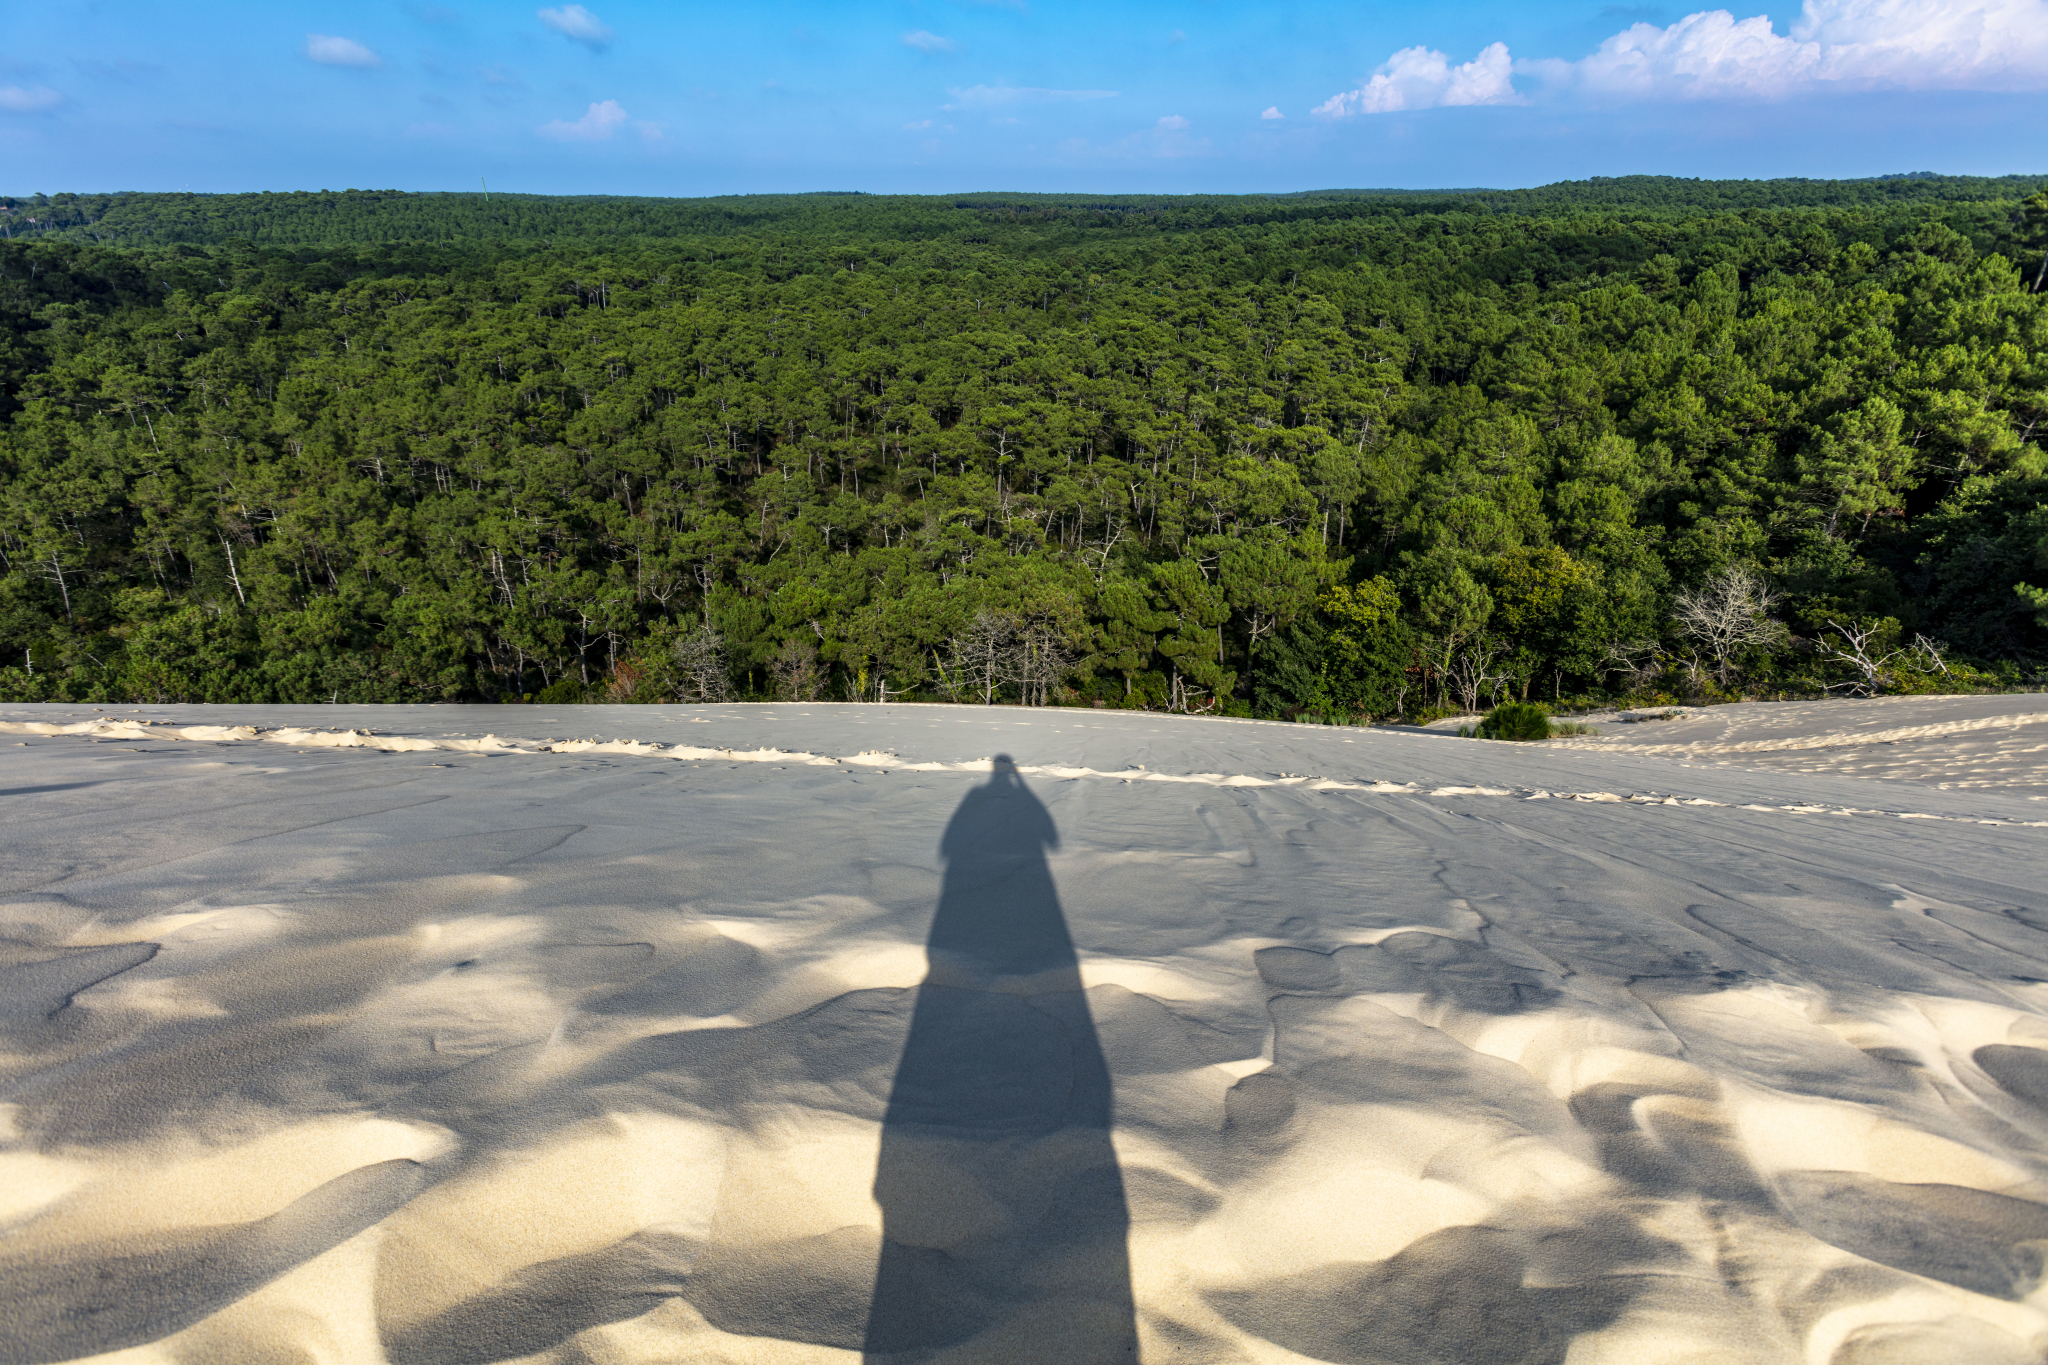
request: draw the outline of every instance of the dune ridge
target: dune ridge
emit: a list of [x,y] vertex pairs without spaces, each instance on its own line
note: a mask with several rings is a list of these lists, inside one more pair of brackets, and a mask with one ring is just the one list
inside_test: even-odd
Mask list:
[[2048,710],[2037,693],[1967,697],[1899,696],[1851,700],[1747,703],[1590,716],[1599,733],[1556,741],[1560,746],[1588,753],[1622,753],[1671,758],[1698,765],[1744,766],[1760,770],[1913,782],[1944,790],[2027,791],[2033,800],[2048,800]]
[[[2048,725],[2048,713],[1982,717],[1873,731],[1840,731],[1771,739],[1661,744],[1629,743],[1631,752],[1650,754],[1718,754],[1774,752],[1890,744],[1906,741],[1942,738],[1989,730],[2007,730],[2036,725]],[[1582,747],[1596,747],[1616,740],[1603,736],[1562,737],[1558,743]]]
[[[311,729],[243,724],[179,726],[165,721],[95,720],[68,723],[0,721],[0,733],[221,744],[270,743],[305,748],[362,749],[392,753],[444,752],[479,755],[591,754],[658,758],[671,760],[837,768],[850,766],[884,771],[984,775],[994,771],[992,758],[949,762],[905,759],[892,752],[871,750],[840,756],[774,748],[728,749],[627,739],[506,739],[490,733],[479,738],[385,735],[362,729]],[[1310,774],[1184,773],[1134,767],[1111,770],[1060,764],[1013,764],[1017,772],[1060,780],[1106,780],[1218,787],[1295,787],[1312,791],[1411,794],[1439,797],[1484,797],[1709,808],[1730,803],[1700,797],[1681,797],[1662,792],[1552,790],[1544,787],[1422,783],[1371,778],[1349,781]],[[1785,804],[1750,802],[1743,809],[1804,814],[1862,816],[2048,827],[2048,821],[2000,820],[1871,807],[1804,802]],[[1744,745],[1630,745],[1627,752],[1640,754],[1763,752],[1770,741]],[[1952,730],[1917,726],[1913,738],[2008,726],[1970,722]],[[1841,747],[1841,743],[1786,743],[1774,747],[1786,749]],[[1880,736],[1860,743],[1893,742]],[[1559,742],[1589,747],[1585,740]]]

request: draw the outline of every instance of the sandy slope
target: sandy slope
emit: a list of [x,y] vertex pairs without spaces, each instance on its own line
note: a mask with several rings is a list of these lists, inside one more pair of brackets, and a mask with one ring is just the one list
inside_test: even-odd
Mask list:
[[[1705,1362],[2038,1362],[2048,1350],[2048,902],[2048,820],[2033,759],[2015,745],[1952,783],[1939,746],[2028,731],[2026,698],[1867,704],[1645,724],[1566,746],[1089,713],[901,707],[0,710],[0,1117],[0,1361],[670,1361]],[[1733,745],[2004,718],[2012,723],[1911,737],[1920,767],[1821,768],[1870,744],[1730,750]]]
[[[2040,695],[1997,695],[1976,697],[1903,697],[1853,701],[1750,703],[1694,709],[1664,721],[1625,723],[1618,717],[1597,717],[1598,735],[1569,741],[1573,746],[1802,773],[1823,773],[1926,783],[1946,789],[2018,790],[2048,801],[2048,699]],[[1620,713],[1634,718],[1657,713]]]

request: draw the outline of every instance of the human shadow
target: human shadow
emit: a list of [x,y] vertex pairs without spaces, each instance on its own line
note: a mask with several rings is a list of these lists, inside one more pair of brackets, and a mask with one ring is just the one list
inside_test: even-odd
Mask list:
[[1078,961],[1046,858],[1059,836],[1049,813],[1021,782],[1008,756],[998,756],[991,780],[963,798],[940,842],[946,872],[928,943],[929,962],[887,1108],[874,1192],[884,1214],[883,1241],[863,1349],[868,1362],[914,1362],[941,1354],[959,1360],[1099,1362],[1135,1360],[1136,1338],[1127,1246],[1128,1210],[1111,1138],[1112,1098],[1109,1074],[1082,989]]

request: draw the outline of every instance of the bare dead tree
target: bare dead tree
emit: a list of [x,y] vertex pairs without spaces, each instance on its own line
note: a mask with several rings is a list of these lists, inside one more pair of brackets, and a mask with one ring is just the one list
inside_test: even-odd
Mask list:
[[225,554],[229,580],[237,595],[239,605],[246,607],[247,603],[236,560],[233,545],[224,530],[219,536]]
[[483,648],[489,670],[494,676],[510,679],[509,685],[504,690],[516,699],[522,693],[526,663],[526,651],[515,641],[506,639],[500,632],[492,631],[484,635]]
[[1770,609],[1783,599],[1761,576],[1748,567],[1738,565],[1727,568],[1699,588],[1680,593],[1673,601],[1673,620],[1681,632],[1712,656],[1715,678],[1724,688],[1737,670],[1737,653],[1744,648],[1772,644],[1784,637],[1784,626],[1768,616]]
[[1619,673],[1626,679],[1626,691],[1638,691],[1664,672],[1665,662],[1658,644],[1655,640],[1608,642],[1602,661],[1608,672]]
[[1105,512],[1101,538],[1097,540],[1080,539],[1080,556],[1085,564],[1092,560],[1092,571],[1099,585],[1116,545],[1122,538],[1128,527],[1127,523],[1120,524],[1114,514]]
[[693,566],[692,577],[699,590],[701,607],[706,626],[709,626],[712,589],[716,586],[717,576],[716,560],[708,558]]
[[1193,714],[1213,709],[1215,702],[1210,690],[1193,684],[1176,668],[1171,675],[1169,685],[1168,711]]
[[1019,627],[1017,619],[1009,613],[981,609],[949,643],[952,684],[965,694],[978,697],[984,705],[991,704],[997,691],[1004,682],[1011,681],[1016,669],[1012,656]]
[[1939,672],[1947,677],[1951,675],[1945,658],[1950,647],[1917,632],[1910,652],[1917,658],[1920,669],[1928,673]]
[[715,703],[727,700],[730,692],[724,645],[720,633],[711,625],[704,625],[677,640],[670,650],[676,671],[678,700],[691,703]]
[[1881,628],[1877,626],[1845,626],[1830,619],[1826,625],[1841,637],[1840,643],[1823,638],[1815,642],[1822,657],[1847,664],[1856,671],[1857,678],[1846,686],[1869,697],[1881,693],[1890,682],[1890,676],[1885,670],[1895,660],[1913,651],[1900,647],[1877,654],[1873,649],[1881,637]]
[[1008,673],[1019,689],[1020,699],[1026,705],[1045,705],[1049,701],[1052,690],[1061,684],[1073,668],[1073,660],[1058,632],[1049,623],[1033,622],[1016,632],[1008,647]]
[[59,553],[52,551],[47,557],[39,561],[37,566],[46,578],[58,587],[68,622],[75,620],[69,598],[69,583],[62,558]]
[[1457,694],[1465,712],[1477,712],[1480,694],[1491,684],[1502,680],[1492,668],[1501,651],[1499,646],[1489,641],[1472,641],[1459,651],[1444,675],[1447,686]]
[[[660,607],[664,616],[669,615],[669,603],[683,588],[683,580],[677,574],[664,570],[658,570],[649,575],[643,568],[636,582],[637,589],[644,598],[652,600]],[[510,591],[508,586],[506,590],[509,602]]]
[[792,637],[784,641],[770,660],[770,671],[775,681],[775,689],[778,699],[801,702],[815,701],[822,691],[825,680],[818,647],[813,641],[799,637]]

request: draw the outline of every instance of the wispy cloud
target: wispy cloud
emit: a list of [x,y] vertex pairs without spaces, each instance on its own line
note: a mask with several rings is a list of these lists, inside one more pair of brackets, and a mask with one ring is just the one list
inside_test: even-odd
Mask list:
[[510,68],[501,64],[495,64],[480,69],[479,75],[486,84],[503,87],[521,87],[524,83],[518,73]]
[[1284,119],[1285,115],[1281,112],[1277,106],[1270,106],[1259,115],[1262,120],[1277,120]]
[[304,51],[308,58],[318,64],[359,68],[374,68],[382,65],[381,57],[365,45],[349,38],[313,33],[308,33]]
[[1311,112],[1319,116],[1334,118],[1445,106],[1498,104],[1520,102],[1511,82],[1512,62],[1506,45],[1496,42],[1483,50],[1475,60],[1453,67],[1444,53],[1419,46],[1397,52],[1357,89],[1335,95]]
[[646,140],[660,140],[664,134],[660,125],[644,121],[634,121],[616,99],[591,103],[583,116],[575,121],[555,120],[540,126],[536,131],[538,135],[552,140],[568,142],[608,141],[621,129],[630,125]]
[[1110,90],[1068,90],[1026,87],[975,85],[964,89],[956,88],[949,91],[954,102],[942,107],[949,110],[997,110],[1024,103],[1065,102],[1079,102],[1117,97],[1121,92]]
[[921,29],[907,32],[902,35],[901,40],[904,45],[928,54],[945,54],[957,51],[960,45],[953,40]]
[[1079,159],[1131,159],[1135,158],[1174,159],[1208,156],[1213,150],[1210,140],[1191,136],[1192,121],[1180,114],[1159,117],[1151,128],[1132,133],[1107,144],[1095,144],[1084,138],[1071,138],[1060,144],[1060,149],[1065,155]]
[[41,113],[54,108],[63,102],[63,96],[57,91],[46,86],[23,87],[11,86],[0,86],[0,111],[12,113]]
[[605,24],[592,12],[580,4],[572,4],[559,8],[543,8],[537,11],[537,16],[544,25],[567,38],[594,50],[601,50],[612,42],[616,35],[614,30]]

